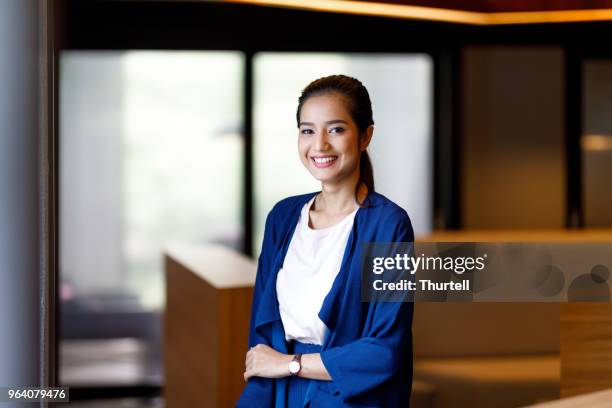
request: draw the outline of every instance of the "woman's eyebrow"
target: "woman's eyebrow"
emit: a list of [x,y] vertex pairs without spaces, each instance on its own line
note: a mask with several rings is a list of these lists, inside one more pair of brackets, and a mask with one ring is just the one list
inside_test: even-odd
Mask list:
[[[341,123],[348,124],[348,122],[344,120],[340,119],[333,119],[335,120],[326,121],[325,124],[328,125],[337,123]],[[300,122],[300,126],[304,126],[302,125],[309,126],[314,126],[314,123],[312,122]]]

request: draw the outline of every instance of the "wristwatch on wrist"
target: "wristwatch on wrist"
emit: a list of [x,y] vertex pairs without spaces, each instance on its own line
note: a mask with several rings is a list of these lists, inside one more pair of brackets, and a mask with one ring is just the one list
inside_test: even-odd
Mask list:
[[302,354],[295,354],[292,360],[289,364],[289,371],[291,376],[298,376],[302,368],[301,364],[301,360]]

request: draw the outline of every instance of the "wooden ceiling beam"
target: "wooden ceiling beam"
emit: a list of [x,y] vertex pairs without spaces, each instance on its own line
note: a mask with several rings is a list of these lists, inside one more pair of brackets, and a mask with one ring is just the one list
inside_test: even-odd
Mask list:
[[[272,7],[277,7],[326,12],[375,16],[391,18],[420,20],[486,26],[498,25],[591,22],[592,21],[612,21],[612,3],[610,8],[604,9],[547,10],[533,11],[491,12],[469,11],[456,9],[427,7],[417,5],[355,0],[217,0],[222,2],[247,4]],[[601,0],[600,4],[608,3]],[[554,4],[549,2],[545,4]]]

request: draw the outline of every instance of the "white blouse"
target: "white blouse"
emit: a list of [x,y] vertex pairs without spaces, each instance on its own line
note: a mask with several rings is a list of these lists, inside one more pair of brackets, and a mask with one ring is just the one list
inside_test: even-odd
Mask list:
[[276,287],[281,319],[284,327],[286,340],[294,339],[301,342],[322,345],[327,328],[318,316],[324,299],[330,290],[340,268],[348,238],[353,225],[354,219],[357,209],[347,216],[340,222],[330,227],[316,230],[309,227],[309,211],[315,197],[303,206],[297,225],[285,257],[283,266],[278,273]]

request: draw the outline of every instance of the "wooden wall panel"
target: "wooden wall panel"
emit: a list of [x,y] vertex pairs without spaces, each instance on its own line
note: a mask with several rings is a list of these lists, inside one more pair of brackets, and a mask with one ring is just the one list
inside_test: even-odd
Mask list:
[[561,310],[561,397],[567,397],[612,388],[612,303],[564,303]]

